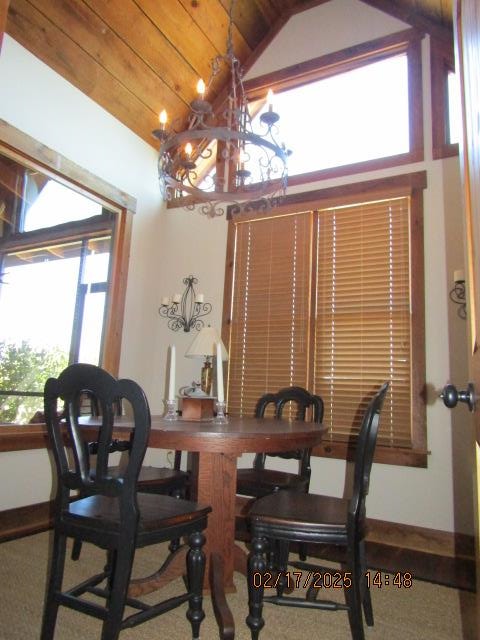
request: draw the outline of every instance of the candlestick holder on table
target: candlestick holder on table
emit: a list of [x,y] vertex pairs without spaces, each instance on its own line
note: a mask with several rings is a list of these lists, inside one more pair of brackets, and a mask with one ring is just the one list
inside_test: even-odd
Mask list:
[[213,420],[214,423],[223,424],[228,423],[228,418],[226,415],[226,403],[224,402],[217,401],[216,404],[216,415]]
[[164,419],[169,421],[173,421],[178,420],[178,415],[176,409],[176,404],[175,400],[167,400],[166,403],[167,410],[164,416]]

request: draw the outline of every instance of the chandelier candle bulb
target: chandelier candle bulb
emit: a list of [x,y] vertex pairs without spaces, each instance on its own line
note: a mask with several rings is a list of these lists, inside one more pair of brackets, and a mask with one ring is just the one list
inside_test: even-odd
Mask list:
[[199,95],[201,100],[204,100],[205,93],[206,89],[205,82],[202,80],[204,79],[199,79],[197,85],[197,92]]
[[248,159],[248,157],[243,147],[241,147],[240,150],[239,159],[240,157],[240,169],[243,170],[245,169],[245,164]]
[[462,270],[455,270],[454,273],[454,282],[464,282],[465,280],[464,271]]
[[170,363],[169,380],[169,384],[168,401],[173,403],[175,396],[175,380],[176,358],[176,350],[175,345],[171,345],[170,350]]
[[204,295],[205,294],[201,293],[197,295],[195,301],[198,303],[203,303],[204,301]]
[[181,298],[181,294],[177,293],[173,296],[173,303],[178,304],[180,302]]
[[216,348],[216,353],[217,375],[217,399],[219,403],[224,403],[224,395],[223,372],[223,367],[222,356],[221,343],[217,343]]
[[160,114],[159,116],[159,120],[161,127],[162,130],[165,130],[166,125],[167,121],[167,113],[165,109],[163,109]]
[[267,97],[268,111],[271,112],[273,111],[273,97],[274,95],[272,90],[270,88],[267,93]]

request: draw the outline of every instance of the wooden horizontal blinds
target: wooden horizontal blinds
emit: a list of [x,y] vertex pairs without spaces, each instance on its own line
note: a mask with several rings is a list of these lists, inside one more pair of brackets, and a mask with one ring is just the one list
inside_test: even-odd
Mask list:
[[366,405],[379,386],[386,381],[390,383],[381,416],[376,459],[386,463],[426,466],[424,296],[422,199],[421,190],[426,186],[421,176],[412,173],[407,180],[379,180],[341,188],[320,190],[310,197],[309,204],[296,202],[296,195],[288,196],[283,207],[268,213],[251,213],[231,218],[228,245],[224,336],[230,344],[227,408],[232,415],[253,415],[256,400],[265,392],[273,392],[290,385],[297,385],[321,396],[324,402],[324,424],[327,429],[315,454],[330,457],[348,457],[355,442]]
[[257,399],[264,393],[291,385],[308,386],[309,325],[310,309],[312,212],[307,212],[235,223],[235,249],[230,331],[229,358],[228,409],[230,414],[236,416],[253,416]]
[[317,254],[316,301],[313,390],[323,398],[325,407],[324,422],[329,430],[324,440],[347,440],[358,433],[364,408],[373,394],[384,381],[390,381],[390,386],[383,409],[378,444],[406,447],[412,446],[411,419],[411,371],[412,367],[411,338],[410,244],[409,239],[410,215],[410,197],[390,199],[318,211],[316,221]]

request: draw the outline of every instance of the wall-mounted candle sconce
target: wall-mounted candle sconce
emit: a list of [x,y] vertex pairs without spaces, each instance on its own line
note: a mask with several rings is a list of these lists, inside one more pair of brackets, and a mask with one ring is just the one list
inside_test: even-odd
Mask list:
[[454,286],[449,293],[449,297],[455,304],[459,305],[457,309],[457,314],[460,318],[465,319],[467,315],[465,297],[466,297],[465,284],[465,279],[463,270],[454,270]]
[[204,294],[195,292],[194,285],[198,284],[198,279],[191,275],[183,279],[183,283],[186,287],[182,295],[177,292],[171,299],[168,297],[163,297],[158,311],[161,316],[167,318],[169,328],[174,331],[178,331],[182,329],[187,332],[194,328],[198,331],[204,326],[204,322],[200,318],[210,313],[212,309],[212,304],[204,302]]

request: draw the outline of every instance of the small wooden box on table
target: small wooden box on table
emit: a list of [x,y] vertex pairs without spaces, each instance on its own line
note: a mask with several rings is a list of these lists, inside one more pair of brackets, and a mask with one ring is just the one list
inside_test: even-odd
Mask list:
[[200,421],[213,419],[214,401],[214,397],[202,397],[198,398],[190,397],[182,397],[181,402],[182,420]]

